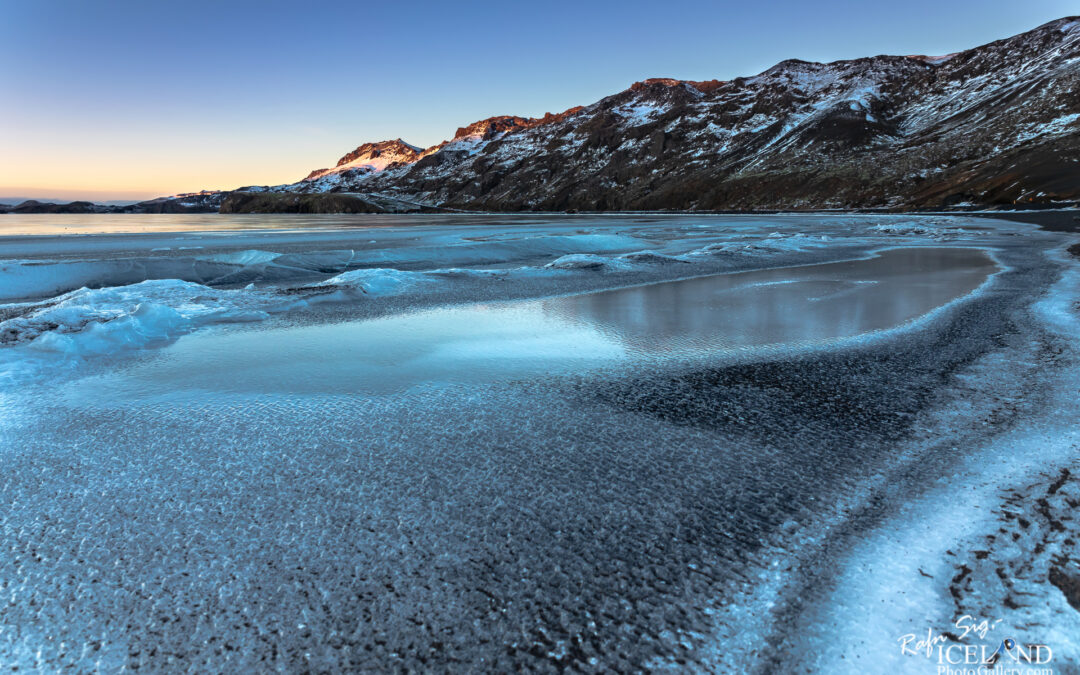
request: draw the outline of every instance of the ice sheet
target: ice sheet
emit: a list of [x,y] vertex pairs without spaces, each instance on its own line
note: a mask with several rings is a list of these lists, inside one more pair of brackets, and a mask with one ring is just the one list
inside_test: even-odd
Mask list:
[[[983,490],[964,470],[1005,457],[1049,463],[1074,421],[1075,278],[1054,286],[1072,259],[1043,253],[1068,242],[1020,225],[933,216],[464,218],[359,228],[163,234],[9,238],[0,242],[7,264],[41,263],[82,275],[9,272],[22,285],[0,309],[0,363],[20,366],[21,378],[0,381],[0,549],[0,662],[29,670],[448,670],[839,670],[835,656],[896,669],[894,627],[924,620],[949,623],[938,602],[908,602],[884,588],[921,594],[917,559],[937,560],[932,593],[945,593],[955,573],[932,546],[887,546],[905,514],[917,515],[911,531],[956,523],[956,552],[981,550],[984,519],[968,515],[949,485]],[[1069,625],[1059,590],[1017,574],[1025,592],[1060,594],[1004,619]],[[1001,605],[986,566],[963,601],[973,608]],[[1072,654],[1066,633],[1035,628],[1023,634]],[[999,547],[985,561],[1023,561],[1024,547]],[[998,492],[979,493],[980,514],[992,512]],[[517,251],[514,263],[491,263],[497,251]]]

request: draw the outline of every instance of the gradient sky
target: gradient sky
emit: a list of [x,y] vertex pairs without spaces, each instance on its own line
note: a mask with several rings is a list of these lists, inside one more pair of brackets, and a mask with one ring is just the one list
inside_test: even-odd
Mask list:
[[544,2],[275,2],[208,2],[77,0],[0,0],[0,196],[130,199],[189,191],[297,181],[312,169],[333,165],[337,158],[360,143],[398,137],[423,147],[452,136],[457,127],[496,114],[540,115],[595,101],[645,78],[724,79],[757,73],[785,58],[825,61],[879,54],[943,54],[1003,38],[1080,10],[1074,2],[1051,0],[832,0],[608,2],[548,0]]

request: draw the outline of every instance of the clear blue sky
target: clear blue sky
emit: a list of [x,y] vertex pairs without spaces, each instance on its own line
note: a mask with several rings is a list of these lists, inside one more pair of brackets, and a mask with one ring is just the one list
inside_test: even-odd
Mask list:
[[1015,34],[1080,10],[1065,0],[833,0],[609,2],[356,2],[311,1],[205,2],[78,0],[0,0],[0,196],[143,197],[190,190],[298,180],[311,169],[327,166],[358,143],[398,137],[425,147],[452,135],[457,127],[494,114],[536,115],[592,102],[648,76],[712,79],[754,74],[785,58],[824,61],[878,54],[948,53]]

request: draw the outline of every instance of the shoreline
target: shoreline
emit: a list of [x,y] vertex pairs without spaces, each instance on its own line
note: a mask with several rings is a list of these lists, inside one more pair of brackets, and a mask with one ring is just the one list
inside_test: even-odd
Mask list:
[[1080,209],[1071,209],[1051,210],[1042,210],[997,212],[974,212],[966,214],[975,217],[1010,221],[1037,225],[1045,231],[1067,233],[1080,233]]
[[[809,663],[830,672],[852,672],[860,663],[902,672],[928,672],[939,665],[900,647],[904,635],[925,639],[928,629],[945,645],[988,645],[991,652],[1005,636],[1024,644],[1048,644],[1055,652],[1055,670],[1079,657],[1075,635],[1066,626],[1080,627],[1080,616],[1069,607],[1077,608],[1075,543],[1080,527],[1068,512],[1076,481],[1068,482],[1070,468],[1076,472],[1075,447],[1080,438],[1069,426],[1077,411],[1074,401],[1076,350],[1069,347],[1080,327],[1072,309],[1077,272],[1067,255],[1051,252],[1051,260],[1063,269],[1062,277],[1018,317],[1036,327],[1030,345],[1012,339],[950,375],[941,393],[946,397],[925,422],[928,446],[916,452],[872,506],[857,512],[822,543],[832,553],[796,574],[804,580],[786,588],[787,618],[780,633],[799,636],[798,646],[772,664]],[[964,616],[990,621],[994,629],[984,636],[963,633]],[[953,421],[955,396],[964,400],[964,418]],[[808,661],[793,654],[814,653]]]
[[[966,216],[1003,219],[1055,228],[1074,228],[1073,222],[1080,223],[1080,201],[1069,205],[1039,206],[1030,208],[910,209],[875,208],[831,208],[792,210],[773,209],[751,210],[634,210],[611,211],[603,210],[519,211],[471,210],[433,206],[415,210],[403,211],[354,212],[350,211],[307,212],[289,211],[248,211],[226,212],[215,210],[193,210],[169,212],[114,210],[110,207],[103,207],[111,210],[69,210],[15,211],[0,205],[0,214],[19,217],[70,215],[93,216],[155,216],[178,217],[189,216],[306,217],[310,218],[331,217],[379,217],[450,216],[578,217],[601,216],[627,217],[636,216],[717,216],[750,217],[775,215],[792,216],[860,215],[871,216]],[[348,195],[352,193],[328,193]],[[1056,229],[1052,231],[1075,231]]]

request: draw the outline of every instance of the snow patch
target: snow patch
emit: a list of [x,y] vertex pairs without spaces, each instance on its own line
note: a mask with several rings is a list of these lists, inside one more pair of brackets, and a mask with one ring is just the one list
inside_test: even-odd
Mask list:
[[1073,131],[1072,127],[1074,127],[1080,119],[1080,114],[1073,113],[1059,117],[1046,123],[1030,125],[1017,135],[1016,142],[1021,143],[1030,140],[1046,136],[1056,136]]
[[652,121],[663,109],[661,106],[649,103],[640,102],[636,104],[620,106],[612,111],[626,119],[628,126],[633,127],[644,125]]

